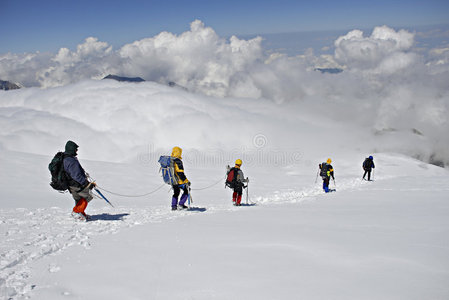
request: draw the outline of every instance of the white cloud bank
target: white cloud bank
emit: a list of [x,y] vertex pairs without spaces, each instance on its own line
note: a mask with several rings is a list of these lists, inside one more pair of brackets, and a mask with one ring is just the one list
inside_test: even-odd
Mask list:
[[416,55],[410,52],[414,42],[414,34],[404,30],[396,31],[386,26],[382,26],[374,29],[370,37],[364,37],[362,31],[358,30],[353,30],[346,35],[338,38],[335,42],[336,51],[335,52],[335,59],[341,64],[346,66],[352,70],[376,70],[380,73],[385,73],[389,74],[407,67],[416,61]]
[[[326,117],[338,122],[350,123],[368,130],[367,140],[373,132],[385,139],[385,145],[379,145],[379,149],[387,149],[389,144],[396,145],[392,150],[400,148],[400,142],[394,138],[395,132],[407,132],[422,133],[427,140],[427,151],[417,150],[413,155],[449,163],[449,124],[448,120],[449,96],[449,50],[443,49],[414,50],[414,33],[403,30],[396,31],[386,26],[376,27],[368,37],[361,30],[354,30],[335,40],[335,55],[319,56],[311,50],[295,57],[278,54],[267,54],[262,47],[262,38],[243,40],[233,36],[228,40],[218,36],[213,29],[198,21],[192,22],[190,30],[179,35],[163,32],[154,37],[143,39],[114,50],[110,45],[95,38],[89,38],[74,51],[64,48],[55,55],[45,53],[0,55],[0,79],[18,82],[25,86],[56,87],[78,82],[84,79],[99,79],[110,73],[132,77],[139,76],[147,80],[162,83],[173,81],[186,87],[189,91],[217,97],[264,98],[285,106],[295,103],[309,111],[323,111]],[[313,69],[323,67],[338,66],[346,71],[338,74],[321,74]],[[405,142],[404,148],[411,146]]]

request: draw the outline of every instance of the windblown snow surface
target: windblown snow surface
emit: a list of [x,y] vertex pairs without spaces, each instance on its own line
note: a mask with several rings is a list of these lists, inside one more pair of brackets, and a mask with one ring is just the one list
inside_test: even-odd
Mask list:
[[[1,299],[447,299],[449,295],[449,211],[447,170],[400,154],[381,152],[383,139],[361,128],[323,118],[319,110],[299,104],[278,104],[262,99],[215,98],[193,94],[154,83],[131,84],[112,81],[84,81],[77,84],[43,90],[33,88],[0,93],[1,152],[0,195],[0,295]],[[102,199],[95,198],[86,209],[93,219],[85,223],[73,220],[69,214],[74,203],[69,194],[59,194],[49,186],[48,164],[53,154],[62,149],[69,138],[79,143],[79,160],[116,208],[109,207]],[[192,182],[193,211],[170,211],[171,193],[158,174],[157,158],[162,154],[169,154],[174,145],[182,147],[186,174]],[[248,203],[245,193],[242,207],[231,206],[231,190],[224,188],[225,167],[237,158],[244,160],[243,171],[250,178]],[[317,164],[332,157],[336,176],[335,193],[324,194],[317,173]],[[361,181],[361,162],[370,154],[374,155],[376,166],[373,182]],[[397,139],[409,143],[410,136],[397,133]]]
[[[312,51],[294,57],[262,51],[260,37],[246,41],[233,37],[226,41],[200,21],[193,21],[190,31],[177,35],[165,32],[115,49],[91,36],[74,51],[64,48],[57,53],[0,54],[0,76],[28,87],[0,93],[0,299],[417,299],[449,299],[449,223],[448,170],[435,165],[448,165],[449,51],[447,45],[432,49],[414,43],[415,33],[377,26],[369,36],[356,29],[334,41],[335,54],[319,55]],[[51,190],[48,164],[55,153],[63,149],[67,139],[79,144],[79,161],[115,207],[96,197],[85,211],[93,217],[90,222],[77,222],[70,215],[74,202],[70,195]],[[162,183],[157,162],[160,155],[169,155],[173,146],[183,147],[183,160],[187,176],[192,183],[192,211],[170,211],[171,189]],[[225,167],[239,158],[243,160],[242,169],[250,181],[240,208],[231,205],[231,191],[224,188]],[[331,157],[337,180],[330,185],[338,191],[324,194],[317,173],[318,164]],[[375,181],[362,181],[362,161],[369,155],[375,156]],[[143,77],[147,83],[125,83],[99,79],[108,74]],[[340,74],[322,74],[314,68],[343,68]],[[166,86],[170,80],[178,83],[173,87]]]

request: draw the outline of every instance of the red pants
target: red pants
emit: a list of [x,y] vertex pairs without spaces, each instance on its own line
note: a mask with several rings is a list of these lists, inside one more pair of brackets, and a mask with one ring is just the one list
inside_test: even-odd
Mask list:
[[234,192],[233,195],[233,202],[237,204],[235,205],[240,205],[241,201],[242,195],[237,193],[238,192]]

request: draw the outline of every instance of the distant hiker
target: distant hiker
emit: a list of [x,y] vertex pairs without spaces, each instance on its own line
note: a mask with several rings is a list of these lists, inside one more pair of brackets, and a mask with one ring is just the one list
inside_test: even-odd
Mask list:
[[72,195],[75,201],[75,205],[72,212],[72,216],[79,219],[86,220],[90,217],[84,212],[88,204],[93,198],[93,197],[89,191],[97,185],[93,182],[89,182],[87,179],[86,173],[80,164],[76,157],[77,155],[78,145],[72,141],[69,140],[65,145],[65,149],[63,163],[65,173],[68,175],[68,179],[69,191]]
[[322,162],[324,163],[319,164],[320,174],[323,180],[323,190],[327,193],[332,190],[329,189],[329,184],[330,178],[331,176],[333,180],[335,180],[334,175],[334,170],[331,164],[332,162],[331,158],[327,159],[327,162]]
[[242,170],[240,169],[242,164],[242,160],[238,158],[235,162],[235,165],[232,169],[231,167],[227,173],[226,187],[227,186],[233,189],[233,194],[232,199],[233,203],[236,207],[241,205],[241,201],[244,185],[244,183],[250,182],[248,178],[245,179]]
[[375,167],[375,165],[373,161],[373,156],[368,156],[370,157],[366,158],[362,165],[363,170],[365,171],[363,175],[363,179],[365,179],[366,174],[368,174],[368,181],[372,180],[371,179],[371,172]]
[[[179,147],[174,147],[171,155],[173,160],[175,181],[173,185],[173,189],[174,193],[172,199],[172,210],[177,210],[178,206],[182,209],[187,209],[188,207],[184,204],[188,198],[189,194],[189,188],[191,184],[189,180],[186,177],[184,173],[184,169],[182,161],[182,149]],[[178,205],[178,199],[181,189],[184,191],[180,199]]]

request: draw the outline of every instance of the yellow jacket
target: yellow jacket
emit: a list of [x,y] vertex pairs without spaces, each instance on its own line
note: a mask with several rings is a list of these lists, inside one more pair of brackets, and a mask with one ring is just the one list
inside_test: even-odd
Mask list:
[[179,147],[174,147],[172,151],[172,155],[170,156],[174,157],[174,167],[175,175],[179,185],[188,183],[189,181],[186,177],[184,173],[184,170],[182,160],[182,149]]

